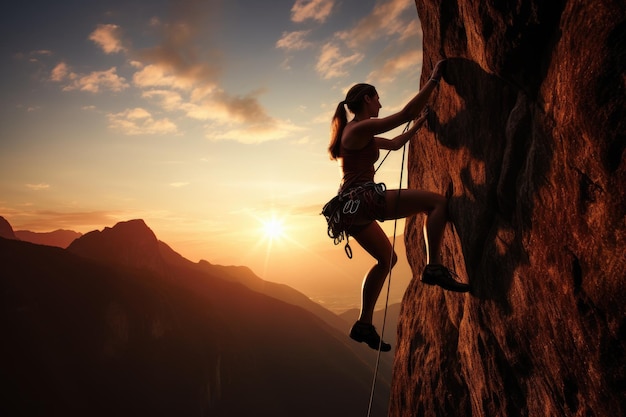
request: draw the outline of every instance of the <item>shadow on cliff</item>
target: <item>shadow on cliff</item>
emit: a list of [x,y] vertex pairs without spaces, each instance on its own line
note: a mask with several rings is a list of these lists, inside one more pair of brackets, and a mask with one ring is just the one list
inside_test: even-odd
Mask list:
[[[442,91],[442,94],[455,94],[460,98],[460,109],[454,111],[442,122],[436,106],[430,116],[429,127],[443,146],[468,153],[470,159],[457,164],[459,171],[450,174],[447,192],[451,214],[464,256],[466,269],[475,297],[497,301],[507,312],[509,305],[507,297],[517,266],[528,262],[523,240],[532,226],[533,201],[539,188],[545,181],[545,174],[549,170],[553,152],[551,142],[542,129],[554,123],[545,117],[544,111],[534,103],[535,87],[519,85],[512,77],[490,74],[473,61],[461,58],[450,58],[443,78],[453,90]],[[453,184],[460,180],[461,184]]]

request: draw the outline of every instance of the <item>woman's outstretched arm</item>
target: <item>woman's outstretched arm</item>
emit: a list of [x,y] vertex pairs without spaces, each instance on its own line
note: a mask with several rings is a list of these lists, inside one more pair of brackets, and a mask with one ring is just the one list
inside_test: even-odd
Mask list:
[[374,118],[365,120],[354,127],[354,134],[363,137],[368,137],[375,136],[393,129],[416,118],[428,103],[430,96],[437,86],[442,75],[445,59],[437,63],[428,81],[420,91],[398,112],[386,117],[378,119]]
[[397,150],[403,147],[409,140],[413,138],[419,129],[424,123],[426,120],[427,114],[427,110],[423,111],[419,117],[415,119],[412,126],[406,131],[392,139],[388,139],[376,137],[376,144],[379,149],[390,150]]

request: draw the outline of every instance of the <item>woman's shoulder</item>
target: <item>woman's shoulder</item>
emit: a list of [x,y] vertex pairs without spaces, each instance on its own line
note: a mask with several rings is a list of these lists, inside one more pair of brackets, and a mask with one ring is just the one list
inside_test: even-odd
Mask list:
[[350,121],[346,127],[343,132],[341,140],[341,144],[342,148],[349,150],[357,151],[367,147],[370,143],[374,141],[374,136],[360,129],[358,125],[363,123],[366,121]]

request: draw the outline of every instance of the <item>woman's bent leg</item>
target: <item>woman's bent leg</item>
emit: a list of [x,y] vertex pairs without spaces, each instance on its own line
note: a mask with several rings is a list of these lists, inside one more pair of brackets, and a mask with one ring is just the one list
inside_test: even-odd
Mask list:
[[439,194],[427,191],[409,189],[391,190],[386,191],[386,219],[404,218],[422,212],[428,213],[424,225],[424,236],[426,244],[427,258],[427,264],[441,264],[440,251],[441,243],[446,224],[448,220],[447,203],[447,199],[443,196]]
[[363,282],[362,289],[361,309],[359,319],[360,322],[371,324],[373,317],[374,308],[383,286],[387,275],[395,264],[397,260],[396,254],[392,252],[392,247],[388,238],[378,223],[372,222],[370,225],[354,237],[357,241],[377,262],[368,272],[365,277]]

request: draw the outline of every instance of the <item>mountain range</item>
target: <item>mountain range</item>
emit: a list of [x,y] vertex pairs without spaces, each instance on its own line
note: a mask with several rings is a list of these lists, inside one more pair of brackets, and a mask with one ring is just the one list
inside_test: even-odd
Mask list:
[[[133,220],[77,237],[66,249],[17,240],[9,224],[0,217],[0,254],[3,339],[0,369],[8,389],[2,390],[1,415],[156,415],[267,416],[362,415],[367,411],[376,352],[347,338],[348,322],[287,286],[260,280],[248,268],[214,265],[204,261],[193,264],[159,240],[142,220]],[[378,378],[372,415],[386,415],[389,377]],[[392,355],[382,360],[381,369],[390,369]]]

